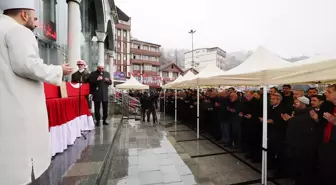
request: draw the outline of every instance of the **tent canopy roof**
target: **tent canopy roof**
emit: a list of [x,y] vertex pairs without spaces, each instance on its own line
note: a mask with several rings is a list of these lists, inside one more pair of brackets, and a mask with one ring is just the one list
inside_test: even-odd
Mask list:
[[149,89],[149,86],[147,85],[142,84],[136,79],[132,76],[131,75],[130,79],[123,83],[115,86],[117,87],[115,88],[122,89],[133,89],[142,90]]

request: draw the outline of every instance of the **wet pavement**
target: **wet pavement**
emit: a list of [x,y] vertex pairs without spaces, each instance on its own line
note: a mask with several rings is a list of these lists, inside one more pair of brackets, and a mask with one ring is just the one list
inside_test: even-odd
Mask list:
[[150,123],[140,123],[139,121],[129,120],[126,124],[125,122],[116,137],[116,143],[113,148],[113,153],[111,162],[112,164],[105,175],[102,178],[100,184],[105,185],[168,185],[193,185],[197,183],[193,174],[176,150],[167,136],[167,132],[163,126]]
[[118,128],[120,124],[120,118],[114,117],[108,121],[110,123],[109,126],[102,126],[90,132],[84,133],[87,139],[81,138],[77,138],[73,146],[69,146],[67,150],[60,154],[57,154],[52,161],[50,166],[46,172],[31,185],[73,185],[84,184],[91,185],[95,184],[99,174],[102,169],[108,151],[111,146],[113,139]]
[[[208,185],[247,184],[260,184],[260,177],[261,165],[258,163],[252,163],[244,158],[245,154],[233,149],[227,148],[217,143],[206,133],[202,133],[199,139],[196,138],[196,132],[189,127],[180,123],[175,124],[173,118],[166,116],[161,116],[159,124],[146,123],[142,123],[133,119],[126,119],[122,122],[117,118],[112,119],[109,126],[101,127],[87,134],[87,139],[79,138],[74,145],[70,147],[63,153],[58,155],[54,158],[50,167],[33,185],[136,185],[193,185],[197,184]],[[286,179],[273,179],[270,172],[270,185],[290,185],[293,183]]]

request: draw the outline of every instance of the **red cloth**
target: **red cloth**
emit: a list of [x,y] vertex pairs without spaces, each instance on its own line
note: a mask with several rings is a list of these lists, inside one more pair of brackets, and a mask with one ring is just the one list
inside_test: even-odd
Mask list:
[[[327,143],[330,141],[333,129],[333,125],[332,123],[328,123],[325,129],[324,134],[324,142]],[[336,112],[336,106],[334,109],[334,115]]]
[[47,100],[48,99],[55,98],[59,98],[61,97],[60,92],[60,88],[57,86],[45,83],[44,84],[44,92]]
[[[70,83],[66,83],[67,93],[69,98],[70,97],[79,96],[79,94],[82,96],[89,95],[90,93],[90,88],[89,84],[83,84],[78,88],[73,87]],[[77,83],[72,83],[75,84]]]
[[[89,109],[87,101],[82,95],[81,98],[77,97],[62,98],[52,99],[47,99],[46,102],[48,114],[49,124],[49,128],[52,127],[61,125],[73,120],[77,117],[84,115],[92,116],[91,115],[91,113]],[[80,105],[80,110],[79,108]]]

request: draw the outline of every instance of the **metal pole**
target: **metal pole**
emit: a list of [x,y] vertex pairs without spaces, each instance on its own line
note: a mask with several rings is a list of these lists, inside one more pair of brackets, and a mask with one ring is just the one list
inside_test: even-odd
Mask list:
[[263,185],[267,185],[267,125],[268,127],[267,122],[268,118],[267,117],[267,100],[268,102],[267,95],[267,86],[263,86],[263,123],[262,146],[262,180],[261,184]]
[[194,60],[194,49],[193,34],[197,31],[192,29],[188,32],[191,34],[192,38],[192,58],[191,67],[194,68],[195,67]]
[[199,130],[199,86],[197,86],[197,139],[199,139],[199,133],[200,135]]
[[175,124],[177,124],[177,89],[175,89]]
[[194,32],[191,33],[192,37],[192,66],[194,69],[194,49],[193,36]]

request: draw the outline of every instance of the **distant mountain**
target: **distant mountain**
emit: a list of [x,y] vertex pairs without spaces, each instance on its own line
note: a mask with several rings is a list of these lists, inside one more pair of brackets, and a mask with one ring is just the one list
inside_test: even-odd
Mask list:
[[302,56],[298,57],[294,57],[287,59],[283,58],[286,60],[291,62],[295,62],[309,58],[310,57],[305,56]]
[[[239,65],[249,57],[252,53],[252,51],[239,51],[235,52],[232,52],[227,54],[226,63],[226,70],[229,70],[233,68],[238,66]],[[283,59],[291,62],[295,62],[309,58],[310,57],[304,56],[299,56],[301,57],[283,58]]]

